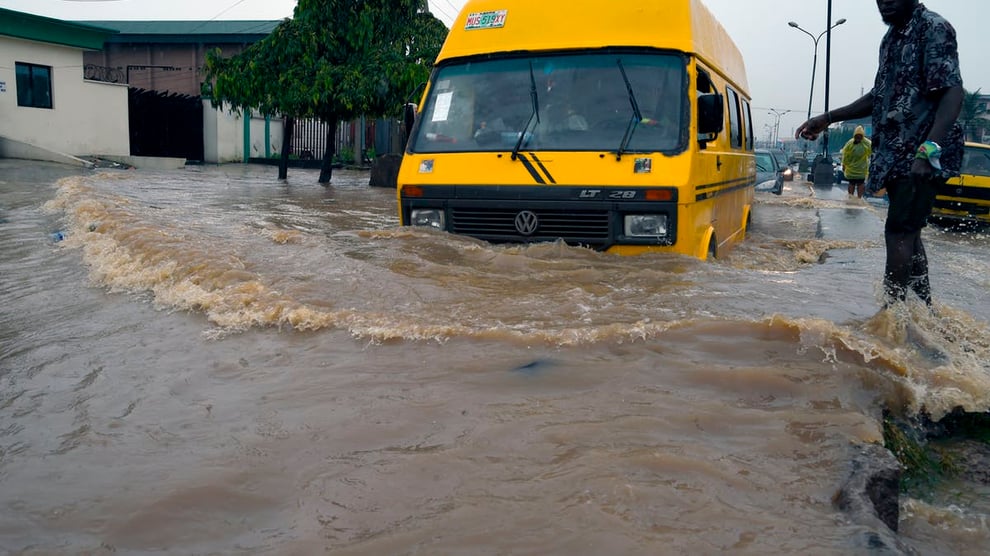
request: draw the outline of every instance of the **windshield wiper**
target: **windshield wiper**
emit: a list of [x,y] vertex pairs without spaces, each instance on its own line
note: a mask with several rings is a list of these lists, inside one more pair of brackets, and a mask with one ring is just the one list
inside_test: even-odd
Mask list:
[[511,160],[516,160],[520,149],[525,139],[526,134],[535,117],[537,124],[540,123],[539,112],[539,105],[535,78],[532,61],[530,61],[529,65],[531,84],[530,94],[532,103],[532,112],[513,149],[511,155]]
[[633,116],[627,127],[617,152],[617,160],[621,160],[622,153],[626,150],[638,123],[642,122],[642,117],[633,89],[622,64],[621,59],[617,59],[617,63],[627,89],[629,101],[633,111]]

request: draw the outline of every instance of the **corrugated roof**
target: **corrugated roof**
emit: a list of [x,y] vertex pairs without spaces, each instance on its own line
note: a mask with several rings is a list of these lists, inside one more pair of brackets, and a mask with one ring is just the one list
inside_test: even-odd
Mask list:
[[116,32],[111,28],[102,28],[93,24],[76,23],[0,8],[0,35],[74,47],[95,50],[102,49],[106,38]]
[[282,20],[176,21],[122,21],[80,21],[76,23],[118,30],[119,34],[111,38],[107,42],[211,42],[219,40],[226,42],[254,42],[271,33]]

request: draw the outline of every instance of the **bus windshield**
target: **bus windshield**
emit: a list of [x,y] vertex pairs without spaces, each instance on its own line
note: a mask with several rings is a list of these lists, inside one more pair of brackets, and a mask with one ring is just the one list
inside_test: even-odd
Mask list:
[[985,177],[990,177],[990,149],[969,147],[967,146],[964,151],[961,173],[971,175]]
[[517,148],[527,151],[567,151],[678,152],[687,148],[688,114],[686,57],[675,54],[652,54],[611,52],[510,58],[465,62],[443,66],[437,70],[415,135],[410,142],[410,151],[417,153],[511,151]]

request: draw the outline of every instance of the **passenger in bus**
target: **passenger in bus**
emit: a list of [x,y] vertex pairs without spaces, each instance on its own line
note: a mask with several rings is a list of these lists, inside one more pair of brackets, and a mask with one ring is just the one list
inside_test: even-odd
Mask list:
[[569,101],[549,106],[547,110],[547,127],[552,131],[558,132],[563,131],[587,131],[589,126],[587,120],[578,110],[573,102]]
[[588,131],[588,125],[587,120],[572,107],[568,107],[565,120],[565,126],[568,131]]
[[501,132],[505,130],[505,125],[501,118],[495,118],[490,125],[488,120],[481,120],[478,125],[473,137],[479,145],[486,145],[491,144],[499,140]]

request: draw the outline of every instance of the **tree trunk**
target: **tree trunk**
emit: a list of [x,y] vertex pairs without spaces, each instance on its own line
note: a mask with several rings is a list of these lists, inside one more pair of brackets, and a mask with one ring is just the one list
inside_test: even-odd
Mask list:
[[326,148],[323,156],[320,175],[318,180],[320,184],[329,184],[332,176],[332,164],[335,151],[335,145],[336,129],[339,121],[335,118],[327,122]]
[[289,157],[291,149],[291,140],[294,128],[295,119],[291,117],[286,117],[284,124],[281,153],[278,171],[278,180],[287,180],[287,170]]

